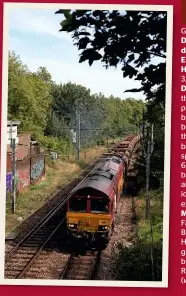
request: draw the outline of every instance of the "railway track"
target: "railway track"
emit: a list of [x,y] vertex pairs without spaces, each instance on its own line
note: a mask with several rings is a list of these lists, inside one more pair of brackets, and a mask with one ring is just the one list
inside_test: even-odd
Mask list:
[[17,243],[23,239],[27,234],[29,232],[39,224],[41,220],[45,219],[48,213],[52,213],[51,212],[55,207],[60,205],[61,202],[70,192],[80,181],[86,177],[87,177],[88,173],[93,170],[96,165],[100,162],[100,158],[94,161],[85,168],[81,174],[66,186],[57,190],[43,206],[43,207],[37,210],[29,217],[24,221],[21,224],[18,228],[16,236],[11,234],[5,238],[6,244],[7,242],[6,249],[8,250],[16,243]]
[[[97,167],[97,165],[101,163],[101,160],[108,156],[108,154],[113,155],[114,150],[117,152],[124,149],[124,154],[132,138],[133,137],[128,137],[123,144],[119,144],[107,153],[105,153],[91,165],[91,170],[90,167],[86,171],[77,178],[76,182],[71,183],[75,185],[68,188],[70,190],[64,192],[59,199],[58,203],[53,205],[52,209],[48,210],[45,216],[25,235],[17,240],[15,239],[12,246],[6,246],[5,255],[5,278],[15,279],[28,278],[30,273],[32,279],[38,277],[34,275],[39,271],[39,258],[46,256],[46,250],[51,253],[54,247],[59,248],[57,237],[59,236],[61,241],[66,239],[62,236],[65,234],[64,220],[65,222],[65,206],[67,201],[73,193],[73,189],[92,173]],[[93,280],[97,272],[97,270],[101,256],[101,252],[96,251],[95,253],[87,252],[86,255],[75,256],[75,254],[66,254],[64,257],[64,261],[62,264],[59,261],[58,267],[61,264],[63,270],[59,275],[59,279],[84,280]],[[56,194],[60,194],[60,192]]]
[[[48,245],[51,240],[55,235],[59,229],[59,228],[63,226],[65,220],[64,215],[65,217],[65,206],[67,201],[73,193],[73,189],[69,194],[64,197],[61,202],[57,205],[36,225],[26,236],[10,249],[10,248],[6,247],[5,256],[5,269],[4,273],[6,278],[24,278],[26,273],[36,261],[39,256],[43,250]],[[95,166],[79,183],[83,182],[84,179],[95,170],[97,166]],[[64,229],[60,234],[64,233]]]
[[61,280],[67,279],[70,280],[94,280],[94,279],[96,275],[101,255],[101,251],[96,251],[95,253],[87,252],[86,255],[75,256],[74,254],[71,254],[64,268],[61,276]]
[[50,225],[46,225],[35,232],[26,239],[21,242],[14,247],[7,255],[6,253],[5,262],[5,278],[9,278],[13,279],[15,278],[19,279],[24,278],[25,274],[29,269],[37,260],[37,259],[42,252],[51,242],[57,234],[59,229],[61,228],[63,224],[65,219],[61,220],[60,213],[51,222],[50,220]]

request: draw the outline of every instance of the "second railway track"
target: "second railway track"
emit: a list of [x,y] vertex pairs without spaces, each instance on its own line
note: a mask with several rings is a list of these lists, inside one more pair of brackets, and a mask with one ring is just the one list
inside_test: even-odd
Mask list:
[[[71,186],[66,194],[61,194],[61,200],[49,211],[46,214],[39,222],[34,225],[22,239],[14,240],[12,246],[6,245],[5,266],[5,278],[13,279],[30,278],[38,278],[37,275],[42,269],[42,265],[44,265],[41,258],[46,258],[50,255],[56,246],[59,252],[58,236],[61,241],[65,242],[65,229],[64,225],[65,217],[65,205],[73,191]],[[95,253],[87,252],[85,256],[80,255],[76,257],[74,253],[71,254],[64,252],[61,258],[58,262],[58,276],[56,272],[55,280],[56,278],[63,280],[65,279],[74,280],[92,280],[95,278],[101,257],[101,251],[96,251]],[[101,161],[101,159],[108,156],[108,154],[113,154],[112,148],[108,153],[104,154],[97,160],[94,163],[93,170],[92,168],[86,171],[83,176],[79,176],[77,183],[81,183],[89,174],[93,172]],[[121,147],[118,145],[117,149],[127,149],[127,147]],[[45,254],[49,251],[48,255]],[[58,255],[60,259],[60,255]]]
[[63,281],[64,279],[71,280],[94,280],[94,279],[96,275],[101,255],[101,251],[96,251],[95,253],[87,252],[86,255],[82,256],[83,255],[76,256],[73,254],[70,255],[62,273],[61,278]]
[[[5,268],[4,272],[5,278],[14,279],[23,278],[28,271],[34,264],[44,248],[46,248],[51,240],[56,234],[60,227],[62,227],[65,220],[65,206],[67,201],[71,195],[70,193],[63,197],[62,201],[51,210],[32,230],[25,235],[23,239],[13,246],[11,246],[11,249],[6,247],[5,256]],[[87,177],[96,167],[95,166],[83,179]],[[62,241],[62,233],[64,233],[64,230],[60,233]],[[81,179],[80,183],[83,181]]]
[[60,219],[59,215],[56,217],[55,215],[55,221],[53,220],[50,225],[47,225],[32,235],[26,240],[17,246],[14,247],[7,255],[5,259],[5,278],[9,278],[13,279],[18,278],[24,278],[26,273],[37,260],[42,251],[50,244],[53,238],[53,242],[55,242],[54,238],[57,234],[58,230],[61,228],[64,221]]

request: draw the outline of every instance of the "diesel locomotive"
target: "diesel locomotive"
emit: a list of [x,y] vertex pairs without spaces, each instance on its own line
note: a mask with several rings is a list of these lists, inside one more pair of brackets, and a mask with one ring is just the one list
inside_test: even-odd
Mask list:
[[83,240],[92,244],[101,242],[106,246],[108,243],[113,230],[116,211],[116,207],[118,200],[119,200],[123,190],[125,170],[125,164],[124,159],[118,156],[112,156],[106,158],[98,165],[94,169],[85,180],[84,180],[76,187],[67,203],[67,211],[66,216],[67,232],[70,243],[74,240]]

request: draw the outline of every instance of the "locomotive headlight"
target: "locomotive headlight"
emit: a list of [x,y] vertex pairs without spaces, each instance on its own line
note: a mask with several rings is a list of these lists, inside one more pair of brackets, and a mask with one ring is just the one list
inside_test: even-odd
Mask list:
[[77,228],[77,224],[73,224],[75,223],[71,224],[73,223],[69,224],[68,223],[68,227],[73,229]]
[[100,225],[98,230],[101,231],[103,231],[108,230],[108,226]]

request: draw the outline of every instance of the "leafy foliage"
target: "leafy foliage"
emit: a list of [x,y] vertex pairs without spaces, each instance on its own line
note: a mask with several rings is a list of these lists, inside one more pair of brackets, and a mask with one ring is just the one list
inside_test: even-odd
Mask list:
[[[130,248],[119,246],[119,252],[117,257],[116,266],[114,270],[117,280],[130,281],[152,281],[152,271],[150,251],[150,244],[140,243]],[[159,242],[154,245],[154,281],[162,281],[162,246]]]
[[25,65],[23,65],[18,56],[15,55],[15,53],[10,53],[9,58],[8,94],[8,111],[9,119],[16,119],[21,121],[21,129],[24,131],[34,131],[43,132],[45,128],[47,120],[48,113],[51,103],[50,87],[42,80],[40,78],[38,73],[31,73]]
[[[61,23],[61,32],[67,32],[71,34],[75,44],[80,52],[79,63],[87,61],[90,66],[96,61],[100,61],[105,68],[114,67],[121,68],[124,77],[132,78],[141,83],[141,87],[127,90],[126,92],[144,92],[147,101],[146,116],[147,121],[154,124],[154,151],[151,158],[151,174],[152,186],[163,186],[164,158],[164,149],[165,93],[166,55],[166,49],[167,13],[160,11],[130,11],[88,10],[60,10],[55,13],[63,14],[65,19]],[[110,120],[105,123],[105,129],[108,134],[122,133],[126,128],[131,131],[134,126],[135,120],[138,113],[131,112],[128,103],[123,109],[115,97],[114,100],[117,107],[112,108],[113,99],[107,103],[107,110],[110,117],[106,117]],[[141,108],[137,109],[136,101],[131,109],[136,112],[141,112]],[[128,107],[126,123],[121,117],[126,111]],[[141,175],[145,174],[144,169],[140,167]],[[130,122],[129,118],[130,113],[132,117]],[[133,124],[131,129],[129,122]]]
[[[94,61],[100,60],[106,68],[120,66],[123,73],[123,77],[133,78],[141,82],[141,87],[137,89],[131,89],[127,91],[134,92],[144,92],[147,100],[155,101],[164,103],[165,94],[166,48],[166,38],[167,16],[166,12],[156,11],[128,11],[88,10],[60,10],[55,13],[60,13],[64,15],[65,20],[61,22],[61,31],[73,33],[72,38],[80,51],[80,57],[79,62],[88,61],[90,67]],[[153,63],[156,57],[156,65]]]
[[90,90],[81,85],[74,84],[70,82],[65,84],[57,84],[52,81],[52,77],[45,67],[41,67],[34,73],[30,72],[27,66],[23,65],[19,57],[14,53],[10,53],[9,58],[9,68],[8,119],[17,119],[21,121],[21,131],[31,131],[33,138],[39,141],[44,147],[64,153],[69,153],[73,150],[70,130],[76,128],[77,110],[80,114],[81,134],[81,145],[91,146],[99,142],[103,142],[105,138],[123,136],[124,132],[135,131],[141,119],[144,105],[143,101],[130,99],[123,100],[112,96],[107,98],[102,94],[91,94]]
[[[151,218],[153,238],[153,248],[150,242],[152,242],[150,225],[149,220],[145,220],[145,197],[146,193],[145,191],[141,191],[135,203],[135,220],[136,224],[135,227],[135,231],[137,235],[135,242],[131,245],[127,247],[118,244],[118,251],[115,257],[115,263],[113,267],[113,270],[117,280],[142,281],[153,281],[153,275],[154,273],[154,281],[162,281],[162,250],[163,228],[163,206],[162,202],[163,198],[163,194],[161,190],[150,190],[151,204]],[[152,272],[152,254],[153,255],[153,274]]]

